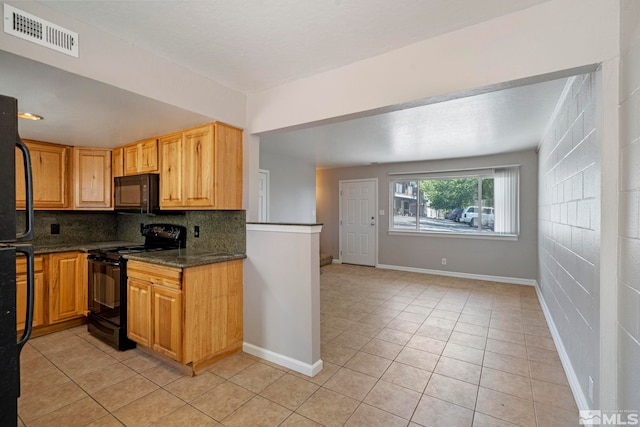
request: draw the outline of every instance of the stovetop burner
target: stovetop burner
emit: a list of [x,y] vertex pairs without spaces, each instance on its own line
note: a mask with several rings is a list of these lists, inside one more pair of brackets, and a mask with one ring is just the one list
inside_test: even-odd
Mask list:
[[167,224],[150,224],[142,226],[141,233],[145,238],[144,245],[121,246],[89,250],[89,257],[93,259],[104,258],[113,260],[117,260],[123,255],[142,252],[147,252],[165,250],[183,248],[186,246],[186,228],[183,226]]

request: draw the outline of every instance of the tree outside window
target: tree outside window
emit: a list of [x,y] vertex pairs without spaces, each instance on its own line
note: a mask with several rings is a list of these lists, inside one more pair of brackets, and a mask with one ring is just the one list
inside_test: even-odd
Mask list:
[[[502,169],[497,169],[490,173],[475,176],[451,177],[443,177],[391,180],[393,216],[390,230],[405,231],[471,234],[475,233],[490,234],[517,234],[517,204],[518,168],[503,174]],[[496,180],[501,184],[496,195]],[[500,200],[499,207],[495,205],[496,200]],[[496,220],[500,221],[496,229]],[[505,196],[504,192],[511,193]]]

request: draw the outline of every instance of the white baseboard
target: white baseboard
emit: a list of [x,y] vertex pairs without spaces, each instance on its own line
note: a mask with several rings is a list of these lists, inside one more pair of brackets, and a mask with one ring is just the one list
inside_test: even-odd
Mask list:
[[587,410],[592,409],[589,404],[588,400],[581,387],[576,374],[569,357],[563,344],[555,324],[541,292],[539,285],[536,280],[535,289],[544,315],[554,342],[571,389],[577,406],[579,410]]
[[260,358],[277,364],[308,376],[313,377],[323,369],[323,362],[321,359],[312,364],[305,363],[287,356],[273,352],[246,342],[243,342],[243,351]]
[[426,269],[410,267],[379,264],[375,266],[378,268],[419,273],[471,279],[504,283],[517,284],[531,286],[535,286],[537,282],[535,279],[528,279],[520,278],[484,275],[456,272],[439,270]]

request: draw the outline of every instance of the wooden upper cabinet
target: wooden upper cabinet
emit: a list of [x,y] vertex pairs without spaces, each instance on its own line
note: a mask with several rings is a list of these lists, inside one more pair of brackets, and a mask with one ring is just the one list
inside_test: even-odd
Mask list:
[[151,138],[124,147],[124,175],[131,175],[143,173],[151,173],[158,172],[158,140],[155,138]]
[[159,172],[158,149],[158,140],[155,138],[143,141],[138,144],[140,148],[139,147],[141,161],[140,162],[140,172],[143,173]]
[[242,209],[243,169],[242,130],[237,128],[220,123],[214,125],[215,132],[216,162],[215,197],[215,207],[218,209]]
[[124,176],[124,147],[120,147],[112,149],[112,178]]
[[111,169],[112,165],[111,150],[107,149],[81,148],[74,148],[74,208],[79,209],[108,209],[112,207],[112,182]]
[[160,185],[161,189],[160,206],[164,209],[242,209],[242,130],[217,122],[160,137],[161,165]]
[[215,192],[214,181],[216,164],[215,163],[215,154],[213,136],[213,131],[210,125],[205,125],[185,131],[183,135],[183,172],[184,194],[183,206],[191,208],[210,207],[215,206]]
[[159,139],[161,158],[160,181],[160,206],[167,209],[176,208],[181,208],[183,205],[183,179],[182,168],[183,146],[182,133],[178,132],[164,136]]
[[[34,209],[67,209],[70,205],[70,177],[71,147],[34,141],[24,140],[30,152],[32,171]],[[23,158],[22,152],[16,148],[16,208],[25,209],[25,188]]]

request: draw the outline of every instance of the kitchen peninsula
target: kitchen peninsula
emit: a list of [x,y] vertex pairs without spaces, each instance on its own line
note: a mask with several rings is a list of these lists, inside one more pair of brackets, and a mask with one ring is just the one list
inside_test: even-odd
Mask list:
[[247,223],[247,260],[245,264],[244,333],[244,351],[259,357],[312,377],[322,370],[323,364],[320,349],[320,289],[319,234],[322,228],[322,224]]
[[180,249],[167,251],[140,253],[127,256],[128,294],[127,316],[128,320],[127,336],[141,345],[172,360],[188,366],[192,374],[196,374],[224,357],[242,350],[243,338],[243,283],[242,262],[246,254],[214,253],[201,250]]

